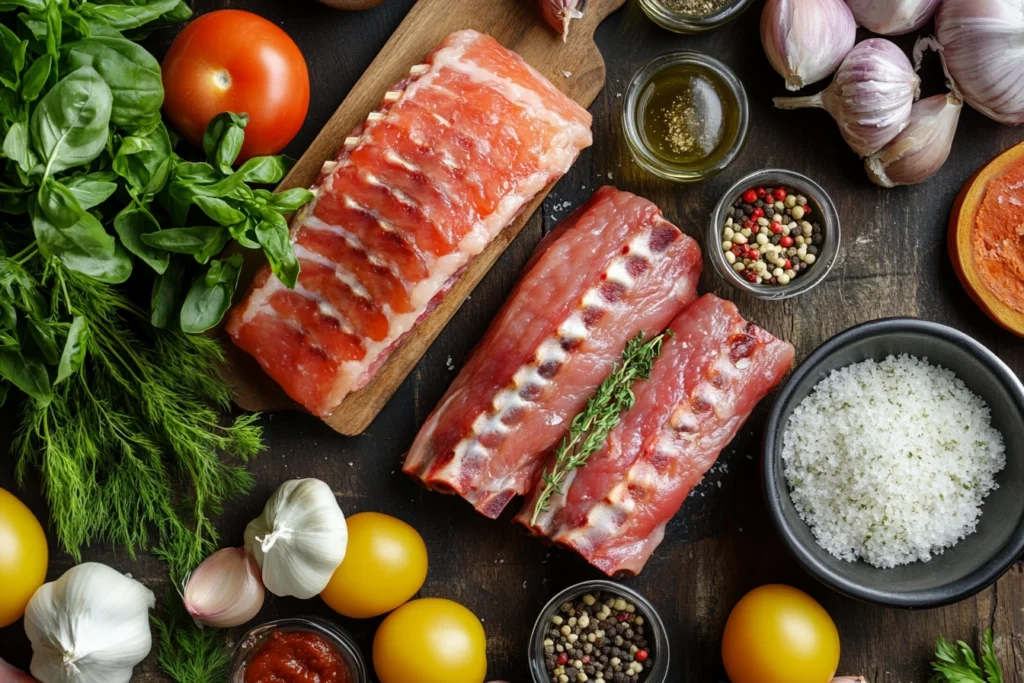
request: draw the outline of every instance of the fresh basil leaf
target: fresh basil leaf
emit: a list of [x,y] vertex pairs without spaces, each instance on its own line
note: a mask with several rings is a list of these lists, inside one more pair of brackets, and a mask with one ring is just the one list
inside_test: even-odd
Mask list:
[[134,130],[158,118],[164,95],[159,62],[141,45],[120,37],[94,36],[64,45],[66,67],[74,69],[84,66],[91,66],[101,75],[110,88],[113,96],[111,118],[114,124]]
[[137,28],[154,21],[169,12],[180,11],[178,7],[180,0],[156,0],[145,5],[97,4],[86,2],[79,6],[79,12],[88,19],[101,19],[112,27],[122,31],[128,29]]
[[193,227],[166,229],[144,235],[142,240],[152,246],[170,252],[195,255],[197,262],[204,263],[220,252],[231,238],[230,232],[222,226],[195,226]]
[[124,138],[113,160],[113,170],[119,175],[125,178],[136,191],[143,195],[153,195],[160,191],[167,182],[172,164],[172,154],[169,137],[165,125],[161,122],[148,131],[140,131],[133,135]]
[[256,221],[248,215],[243,222],[229,226],[230,235],[236,241],[245,248],[252,249],[259,249],[261,246],[255,236]]
[[16,120],[19,116],[22,105],[22,101],[18,94],[14,91],[6,88],[0,88],[0,116],[9,121]]
[[244,213],[234,208],[224,200],[214,197],[196,196],[193,201],[207,216],[219,224],[225,226],[234,224],[242,221],[246,218]]
[[30,356],[26,356],[20,351],[0,350],[0,378],[5,379],[42,405],[46,405],[53,399],[53,394],[48,373],[45,366],[41,360]]
[[65,185],[75,197],[82,209],[90,209],[106,201],[117,190],[116,175],[109,172],[96,172],[87,174],[78,175],[64,180]]
[[59,359],[57,374],[53,384],[58,384],[78,372],[86,359],[90,329],[85,318],[81,316],[75,316],[69,330],[64,347]]
[[0,22],[0,83],[13,90],[18,88],[20,81],[19,76],[24,66],[28,41],[23,41],[9,28]]
[[29,173],[37,166],[39,162],[31,146],[28,128],[25,124],[19,121],[12,124],[3,142],[3,153],[10,159],[16,162],[25,173]]
[[102,152],[107,142],[112,100],[111,91],[101,76],[92,67],[81,67],[62,79],[41,98],[32,115],[30,124],[32,141],[45,166],[47,175],[90,162]]
[[62,4],[59,0],[47,0],[44,15],[46,26],[46,35],[44,39],[46,46],[46,53],[56,60],[59,56],[58,51],[62,41],[62,30],[63,24],[61,12]]
[[14,215],[20,215],[26,213],[28,209],[28,200],[33,190],[32,188],[22,188],[6,185],[0,182],[0,213],[4,213]]
[[268,207],[280,213],[290,213],[295,211],[315,197],[314,193],[304,188],[293,188],[273,195],[267,203]]
[[265,210],[255,229],[257,238],[267,257],[275,276],[289,288],[295,288],[299,272],[299,263],[293,252],[288,227],[282,216],[273,211]]
[[44,257],[58,257],[71,269],[104,282],[116,284],[125,281],[131,272],[131,260],[127,253],[104,229],[101,223],[91,214],[81,208],[71,191],[57,181],[46,179],[40,189],[36,201],[29,204],[29,211],[37,244]]
[[241,255],[236,253],[226,260],[216,260],[194,281],[185,298],[180,315],[181,329],[187,333],[193,334],[205,332],[219,324],[230,305],[235,290],[242,263]]
[[114,227],[123,245],[132,253],[140,258],[158,273],[162,273],[166,270],[170,257],[166,251],[152,246],[144,239],[148,234],[158,232],[160,227],[158,222],[149,211],[132,202],[114,218]]
[[45,0],[2,0],[0,3],[0,11],[12,11],[18,8],[23,8],[36,11],[42,11],[45,7]]
[[225,175],[230,175],[233,171],[232,166],[240,150],[244,136],[244,129],[248,122],[248,115],[229,112],[222,112],[211,119],[205,130],[202,145],[205,154],[208,160]]
[[36,346],[43,361],[49,365],[53,365],[57,363],[59,359],[59,351],[57,347],[54,334],[52,330],[39,324],[35,321],[29,320],[27,327],[29,334]]
[[151,323],[154,327],[165,329],[176,320],[174,313],[179,309],[183,284],[184,266],[178,260],[171,260],[167,269],[155,278],[151,298]]
[[275,155],[250,158],[236,171],[235,175],[240,176],[245,182],[259,184],[277,184],[294,165],[294,161],[285,155]]
[[27,102],[33,102],[38,98],[44,87],[52,69],[53,59],[50,55],[46,54],[41,56],[36,59],[25,73],[22,80],[21,95],[23,100]]
[[179,162],[174,169],[174,174],[176,178],[207,183],[213,183],[220,179],[221,175],[209,163],[203,162]]
[[92,35],[94,31],[87,20],[75,11],[70,9],[64,9],[62,13],[63,22],[72,30],[76,39],[83,39]]
[[[39,41],[45,41],[48,33],[47,23],[43,20],[31,15],[19,12],[18,17],[30,32],[35,39]],[[45,12],[45,5],[41,4],[39,9]]]
[[174,179],[169,186],[169,193],[172,198],[180,202],[194,203],[196,197],[230,198],[244,200],[251,199],[252,191],[236,173],[214,183],[208,184],[181,179]]

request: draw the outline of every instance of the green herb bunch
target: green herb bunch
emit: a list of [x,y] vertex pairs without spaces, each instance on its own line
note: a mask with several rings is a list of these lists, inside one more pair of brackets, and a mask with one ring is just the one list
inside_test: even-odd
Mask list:
[[545,484],[533,512],[531,524],[535,524],[541,513],[546,510],[553,495],[563,495],[562,484],[567,474],[573,470],[585,466],[590,456],[601,448],[611,430],[620,422],[622,413],[632,408],[636,400],[632,388],[635,381],[648,379],[654,362],[660,354],[666,334],[671,335],[669,330],[644,343],[644,333],[639,333],[627,343],[620,362],[615,364],[611,372],[588,401],[582,411],[574,417],[567,434],[560,443],[550,472],[545,468],[541,476]]
[[1000,665],[995,655],[992,629],[987,629],[983,638],[981,663],[979,664],[971,647],[961,640],[954,644],[947,641],[941,636],[937,639],[936,650],[936,660],[931,663],[935,673],[928,683],[1003,683],[1003,677]]

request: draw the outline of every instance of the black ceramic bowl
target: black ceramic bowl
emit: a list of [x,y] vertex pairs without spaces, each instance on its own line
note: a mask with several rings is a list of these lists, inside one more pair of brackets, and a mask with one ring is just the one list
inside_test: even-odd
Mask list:
[[[770,515],[784,542],[807,571],[831,588],[854,598],[885,605],[908,608],[931,608],[965,599],[993,583],[1024,551],[1024,387],[1014,373],[993,353],[966,334],[940,324],[909,318],[893,318],[869,322],[844,331],[826,342],[804,361],[781,391],[770,413],[763,448],[763,478]],[[808,526],[801,520],[791,500],[781,458],[784,430],[794,409],[829,372],[853,363],[907,353],[951,370],[990,407],[992,423],[1003,435],[1007,460],[1005,468],[996,476],[999,487],[985,499],[976,532],[927,562],[918,562],[889,569],[878,569],[862,561],[848,562],[834,557],[818,546]]]

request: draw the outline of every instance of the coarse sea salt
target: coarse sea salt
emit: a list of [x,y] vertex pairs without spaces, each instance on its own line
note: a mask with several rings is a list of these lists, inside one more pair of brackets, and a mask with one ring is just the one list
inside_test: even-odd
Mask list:
[[998,486],[994,477],[1006,465],[1002,435],[991,425],[989,406],[950,371],[905,354],[879,362],[869,360],[841,368],[822,380],[791,414],[784,436],[782,457],[793,503],[823,549],[847,562],[861,559],[877,567],[886,568],[929,559],[975,531],[985,497]]

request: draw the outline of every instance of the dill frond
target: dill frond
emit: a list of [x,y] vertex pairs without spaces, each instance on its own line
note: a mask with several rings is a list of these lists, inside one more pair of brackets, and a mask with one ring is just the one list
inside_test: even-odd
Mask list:
[[227,678],[230,656],[224,645],[222,636],[215,629],[203,628],[193,622],[184,610],[178,595],[170,591],[163,603],[169,606],[158,615],[151,616],[158,653],[158,664],[167,675],[178,683],[220,683]]

